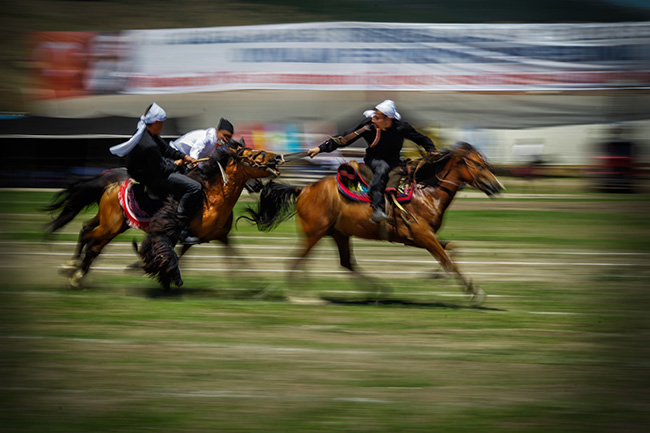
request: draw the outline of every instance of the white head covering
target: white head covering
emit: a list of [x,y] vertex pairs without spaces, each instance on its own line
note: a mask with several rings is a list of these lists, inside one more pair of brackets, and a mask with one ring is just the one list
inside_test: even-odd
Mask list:
[[137,126],[137,130],[133,136],[128,141],[111,147],[110,152],[118,156],[122,157],[128,154],[139,141],[142,136],[147,125],[152,124],[157,121],[162,122],[166,121],[166,113],[160,106],[155,103],[153,103],[148,111],[145,115],[141,116]]
[[386,100],[376,106],[374,110],[368,110],[363,113],[365,117],[372,117],[376,111],[379,111],[388,117],[393,118],[397,120],[401,120],[401,115],[397,112],[396,107],[394,101],[390,100]]

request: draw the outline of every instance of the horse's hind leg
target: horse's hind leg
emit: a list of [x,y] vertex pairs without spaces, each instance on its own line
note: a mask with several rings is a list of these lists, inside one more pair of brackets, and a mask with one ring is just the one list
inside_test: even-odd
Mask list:
[[70,275],[76,271],[80,266],[80,258],[86,245],[85,237],[99,225],[99,217],[95,216],[94,218],[83,223],[82,228],[79,233],[75,251],[72,258],[59,267],[59,271],[63,274]]
[[295,273],[296,271],[301,269],[302,264],[310,252],[313,248],[320,240],[325,235],[306,235],[304,239],[304,245],[301,251],[297,254],[296,259],[291,269],[291,274]]
[[84,254],[76,271],[69,277],[69,282],[72,287],[80,287],[82,278],[87,274],[93,262],[107,244],[114,238],[128,228],[123,219],[121,216],[111,218],[106,224],[102,221],[99,225],[89,232],[83,237],[83,241],[86,245]]
[[[301,251],[296,255],[294,264],[290,269],[287,279],[287,284],[289,288],[289,293],[293,292],[296,285],[306,286],[305,281],[307,277],[306,275],[299,277],[296,275],[298,271],[302,269],[302,264],[314,246],[322,239],[323,235],[310,236],[306,235],[304,239],[304,245]],[[301,297],[295,297],[290,294],[287,298],[292,302],[303,304],[305,303],[310,304],[323,303],[323,301],[312,297],[307,298]]]
[[330,234],[336,243],[338,249],[340,261],[340,265],[354,272],[356,264],[352,255],[352,252],[350,244],[350,236],[344,234],[335,230]]
[[358,270],[352,253],[352,249],[350,243],[350,236],[344,234],[334,229],[330,234],[335,241],[338,248],[340,263],[341,266],[351,271],[353,277],[359,286],[368,293],[373,293],[377,296],[384,295],[392,290],[386,284],[368,275],[364,274]]

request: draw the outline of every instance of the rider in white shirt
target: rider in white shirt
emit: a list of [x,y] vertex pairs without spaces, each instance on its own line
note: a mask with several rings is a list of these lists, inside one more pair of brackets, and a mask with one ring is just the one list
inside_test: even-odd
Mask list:
[[232,123],[225,119],[221,118],[217,128],[213,128],[194,130],[187,133],[174,141],[170,142],[170,146],[179,151],[193,158],[198,159],[209,157],[213,152],[217,146],[227,148],[228,144],[232,138],[234,131]]

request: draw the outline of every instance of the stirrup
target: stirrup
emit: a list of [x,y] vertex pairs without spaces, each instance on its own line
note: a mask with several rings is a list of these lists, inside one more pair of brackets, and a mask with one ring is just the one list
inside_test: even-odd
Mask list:
[[183,227],[179,235],[179,242],[185,245],[193,245],[198,243],[198,238],[194,236],[190,235],[189,229],[189,225],[190,219],[189,217],[178,215],[179,224]]
[[185,245],[194,245],[198,243],[199,243],[199,238],[194,236],[189,235],[189,230],[186,228],[181,231],[179,238],[180,242]]
[[385,212],[380,209],[375,209],[373,212],[372,217],[371,215],[370,220],[372,223],[379,224],[387,220],[388,220],[388,216]]

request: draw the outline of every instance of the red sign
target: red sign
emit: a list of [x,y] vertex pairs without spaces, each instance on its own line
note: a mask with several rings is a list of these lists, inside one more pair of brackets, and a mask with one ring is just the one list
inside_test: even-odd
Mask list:
[[33,85],[36,99],[50,99],[80,96],[86,94],[85,85],[86,72],[88,68],[91,45],[95,33],[91,32],[35,32],[30,35],[30,49],[35,81]]

